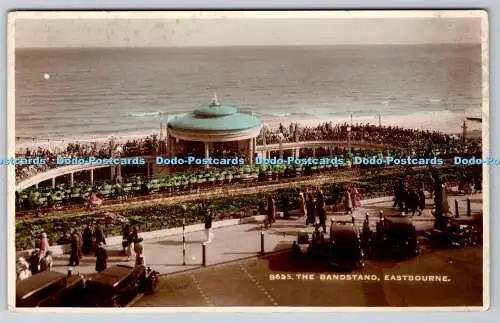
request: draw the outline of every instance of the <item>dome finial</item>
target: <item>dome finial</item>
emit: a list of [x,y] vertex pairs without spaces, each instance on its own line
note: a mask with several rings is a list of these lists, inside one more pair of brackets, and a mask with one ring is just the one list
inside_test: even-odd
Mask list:
[[210,104],[211,107],[218,106],[220,105],[215,91],[214,90],[212,101]]

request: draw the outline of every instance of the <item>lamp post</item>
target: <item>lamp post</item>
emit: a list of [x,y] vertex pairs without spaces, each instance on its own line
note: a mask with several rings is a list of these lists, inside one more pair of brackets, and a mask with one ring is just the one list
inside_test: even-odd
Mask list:
[[464,145],[466,144],[467,140],[467,124],[466,120],[463,121],[462,130],[462,140]]
[[348,126],[347,129],[347,134],[348,148],[348,152],[350,155],[351,151],[351,126]]
[[[120,162],[116,167],[117,171],[116,172],[116,182],[118,183],[122,183],[121,166]],[[119,158],[121,157],[123,153],[123,149],[120,144],[115,148],[114,152],[114,156],[117,158]]]
[[282,159],[283,157],[283,143],[284,137],[283,133],[280,132],[278,135],[279,145],[279,158]]
[[183,212],[182,227],[183,253],[183,265],[186,265],[186,247],[185,232],[185,228],[186,218],[185,220],[186,205],[182,204],[184,205],[181,205],[182,211]]

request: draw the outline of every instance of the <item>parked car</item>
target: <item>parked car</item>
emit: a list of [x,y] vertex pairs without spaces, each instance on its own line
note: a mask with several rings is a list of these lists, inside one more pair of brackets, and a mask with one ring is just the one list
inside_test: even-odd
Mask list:
[[340,221],[334,222],[332,221],[329,232],[329,236],[325,236],[319,229],[318,225],[311,237],[305,232],[298,233],[297,241],[293,242],[292,249],[294,256],[306,255],[314,259],[323,261],[330,266],[343,270],[351,270],[363,267],[363,254],[358,232],[352,222],[348,221]]
[[432,247],[437,248],[449,248],[471,246],[480,244],[480,235],[478,230],[474,226],[466,224],[461,224],[453,219],[448,219],[442,229],[435,228],[426,234],[430,241]]
[[80,275],[73,275],[69,277],[62,273],[51,271],[44,271],[16,283],[16,307],[71,307],[78,306],[79,298],[85,287],[85,278]]
[[418,255],[419,251],[419,243],[418,243],[416,230],[411,219],[405,216],[393,216],[389,217],[385,217],[377,222],[377,231],[371,239],[371,251],[376,258],[380,258],[409,257]]
[[355,226],[352,222],[332,222],[330,229],[328,256],[329,264],[340,269],[349,271],[355,269],[363,268],[363,252],[361,247],[361,243],[358,232]]
[[89,307],[125,307],[140,293],[153,293],[157,290],[159,274],[160,273],[142,265],[138,266],[116,265],[96,274],[92,277],[88,279],[86,288],[82,298],[82,306]]

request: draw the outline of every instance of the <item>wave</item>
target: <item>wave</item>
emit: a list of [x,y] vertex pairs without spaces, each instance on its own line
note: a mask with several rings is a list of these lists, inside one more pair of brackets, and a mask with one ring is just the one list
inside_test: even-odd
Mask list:
[[162,112],[158,111],[154,112],[134,112],[122,114],[125,116],[132,117],[139,117],[139,118],[151,116],[158,116],[162,115]]
[[268,113],[268,115],[276,117],[284,117],[292,115],[292,113],[288,113],[284,112],[280,113],[281,112],[271,112],[273,113]]
[[443,100],[441,99],[429,99],[429,102],[432,103],[439,103]]

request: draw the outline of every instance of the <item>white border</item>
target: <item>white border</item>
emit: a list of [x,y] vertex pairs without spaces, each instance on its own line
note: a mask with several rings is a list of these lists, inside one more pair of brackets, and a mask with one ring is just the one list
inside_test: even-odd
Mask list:
[[[488,13],[483,10],[421,10],[375,11],[337,11],[163,11],[148,11],[134,12],[130,11],[60,12],[12,12],[8,14],[7,45],[8,76],[7,81],[7,156],[13,156],[15,151],[15,19],[222,19],[284,19],[325,18],[348,19],[385,18],[397,19],[426,18],[481,18],[482,22],[481,33],[483,92],[483,121],[482,125],[483,157],[487,157],[490,148],[489,111],[489,40]],[[483,244],[483,306],[473,307],[287,307],[199,307],[127,308],[15,308],[15,299],[15,173],[13,167],[7,167],[7,196],[8,256],[7,266],[8,280],[8,306],[10,311],[37,313],[163,313],[210,312],[366,312],[393,312],[412,311],[417,312],[440,311],[486,311],[490,305],[490,209],[489,166],[484,166],[483,171],[483,225],[484,229]]]
[[[490,67],[489,60],[490,56],[489,49],[489,28],[487,12],[483,11],[481,26],[482,71],[482,82],[483,86],[482,93],[482,106],[483,110],[482,115],[482,134],[483,158],[486,158],[492,150],[490,139],[490,93],[489,89],[490,85],[490,77],[489,73]],[[491,273],[490,256],[491,255],[490,246],[491,239],[490,236],[491,211],[490,204],[491,193],[490,186],[490,165],[484,165],[482,177],[483,179],[483,189],[482,193],[483,197],[483,310],[489,309],[490,305],[490,277]]]
[[128,19],[222,19],[303,19],[307,18],[316,19],[326,18],[331,19],[346,19],[389,18],[393,19],[424,18],[487,18],[487,11],[477,10],[387,10],[362,11],[344,10],[324,10],[318,11],[311,10],[307,11],[301,10],[252,11],[202,11],[119,11],[109,12],[103,11],[81,12],[38,12],[34,11],[14,12],[9,14],[9,18],[12,17],[16,19]]

